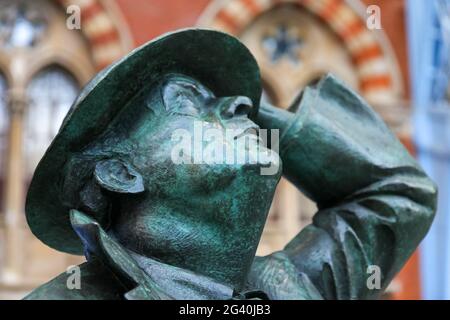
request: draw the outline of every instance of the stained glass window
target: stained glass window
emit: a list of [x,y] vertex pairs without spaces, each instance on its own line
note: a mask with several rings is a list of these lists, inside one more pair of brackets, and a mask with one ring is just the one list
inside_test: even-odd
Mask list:
[[27,89],[27,93],[29,101],[25,116],[24,151],[27,173],[32,174],[36,166],[58,130],[65,116],[78,93],[79,87],[74,77],[65,70],[57,66],[53,66],[45,69],[37,74],[30,83]]
[[302,47],[303,43],[302,39],[296,35],[291,33],[289,29],[283,25],[279,25],[276,29],[272,34],[268,34],[262,38],[262,45],[264,49],[270,58],[270,60],[274,63],[278,62],[281,59],[286,58],[294,63],[298,63],[299,59],[298,50]]
[[42,11],[37,4],[31,1],[26,1],[22,0],[16,1],[10,1],[0,0],[0,43],[5,47],[29,47],[33,46],[41,39],[46,27],[45,19]]

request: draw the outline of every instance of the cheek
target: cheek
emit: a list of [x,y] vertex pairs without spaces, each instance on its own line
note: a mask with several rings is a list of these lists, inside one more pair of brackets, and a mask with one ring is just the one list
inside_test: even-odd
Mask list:
[[172,149],[171,144],[166,142],[146,151],[140,150],[139,154],[133,162],[136,168],[143,176],[147,191],[153,191],[164,194],[174,194],[181,197],[184,195],[191,195],[205,192],[211,187],[215,185],[217,180],[227,181],[223,174],[218,174],[217,169],[207,165],[199,164],[184,164],[176,163],[172,158],[171,153]]
[[176,176],[173,163],[170,156],[170,146],[164,143],[159,144],[153,144],[139,147],[135,153],[131,155],[131,162],[136,169],[143,177],[146,188],[146,190],[154,190],[164,183],[172,183]]
[[235,179],[238,171],[226,166],[199,164],[193,164],[189,165],[183,164],[185,165],[175,165],[174,170],[177,183],[185,194],[189,195],[202,194],[200,195],[209,194],[215,192],[219,192],[229,187]]

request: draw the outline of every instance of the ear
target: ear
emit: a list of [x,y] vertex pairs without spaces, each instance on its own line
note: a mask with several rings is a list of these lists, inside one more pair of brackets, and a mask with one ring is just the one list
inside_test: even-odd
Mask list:
[[139,193],[144,191],[143,177],[133,168],[129,164],[116,159],[109,159],[98,162],[95,167],[94,176],[98,184],[103,188],[110,191],[118,193],[128,193],[132,194]]

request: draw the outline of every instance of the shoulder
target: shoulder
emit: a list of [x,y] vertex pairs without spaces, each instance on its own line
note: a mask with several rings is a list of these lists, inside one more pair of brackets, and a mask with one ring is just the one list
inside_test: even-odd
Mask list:
[[[24,298],[26,300],[114,300],[123,299],[123,295],[126,291],[116,277],[103,265],[99,262],[95,260],[78,265],[79,269],[73,272],[64,272],[53,279],[37,288]],[[79,276],[79,283],[78,281],[75,277]]]

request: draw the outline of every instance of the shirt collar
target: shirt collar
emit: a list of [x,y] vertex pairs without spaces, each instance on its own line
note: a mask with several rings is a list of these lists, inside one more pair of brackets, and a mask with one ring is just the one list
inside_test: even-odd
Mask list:
[[158,299],[211,299],[222,300],[233,299],[234,289],[211,278],[197,274],[187,270],[159,262],[153,259],[139,255],[125,248],[104,231],[97,221],[77,210],[71,210],[71,224],[83,243],[86,257],[89,261],[94,256],[104,262],[126,287],[132,289],[125,293],[125,298],[132,300]]

